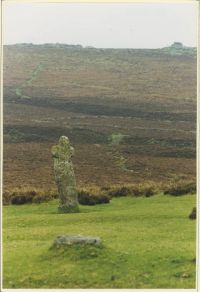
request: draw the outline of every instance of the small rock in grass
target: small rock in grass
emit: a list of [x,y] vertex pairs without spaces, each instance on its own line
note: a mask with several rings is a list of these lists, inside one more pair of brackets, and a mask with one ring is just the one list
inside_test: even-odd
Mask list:
[[184,279],[192,277],[191,276],[191,275],[187,273],[178,272],[173,275],[177,278],[183,278]]
[[187,273],[183,273],[181,277],[184,278],[189,278],[190,276],[191,275]]
[[189,216],[189,219],[196,219],[196,208],[195,206],[192,210],[192,211]]
[[62,246],[66,246],[78,244],[89,245],[95,245],[97,246],[101,244],[101,238],[97,237],[83,236],[78,235],[76,236],[72,236],[60,235],[62,236],[58,236],[54,241],[53,246],[58,248]]

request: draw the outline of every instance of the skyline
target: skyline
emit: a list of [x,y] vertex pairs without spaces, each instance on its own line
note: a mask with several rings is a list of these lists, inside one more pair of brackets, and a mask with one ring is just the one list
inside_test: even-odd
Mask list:
[[184,46],[197,47],[197,3],[192,3],[126,3],[122,4],[118,3],[113,4],[97,3],[84,4],[66,3],[8,3],[4,6],[4,10],[3,14],[4,18],[3,24],[4,32],[4,44],[31,43],[35,44],[54,43],[88,46],[99,48],[160,48],[169,46],[174,42],[181,42]]
[[79,43],[75,44],[71,43],[72,44],[66,43],[57,43],[59,42],[53,43],[30,43],[26,42],[28,43],[20,43],[4,44],[4,46],[10,46],[23,45],[27,45],[40,46],[47,45],[52,46],[50,45],[57,46],[69,46],[79,47],[79,45],[82,49],[86,48],[95,49],[129,49],[147,49],[160,49],[169,47],[175,44],[176,43],[180,43],[182,44],[184,48],[197,48],[197,46],[184,46],[186,45],[180,42],[174,42],[166,46],[157,48],[135,48],[125,47],[121,48],[113,47],[106,47],[100,48],[102,47],[96,47],[88,45],[85,46]]

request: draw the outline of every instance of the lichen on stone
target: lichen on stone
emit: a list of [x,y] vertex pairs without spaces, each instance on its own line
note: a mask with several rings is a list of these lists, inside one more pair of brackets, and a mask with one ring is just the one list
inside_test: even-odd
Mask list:
[[58,188],[59,200],[59,205],[58,209],[59,213],[70,213],[79,212],[77,193],[76,189],[76,185],[75,176],[71,159],[74,153],[74,148],[70,144],[68,137],[64,136],[61,136],[58,145],[53,146],[51,150],[54,162],[54,166],[55,180]]

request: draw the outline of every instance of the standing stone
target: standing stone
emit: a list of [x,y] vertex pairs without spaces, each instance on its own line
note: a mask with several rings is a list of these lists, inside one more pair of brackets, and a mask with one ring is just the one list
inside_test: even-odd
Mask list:
[[58,188],[59,200],[59,204],[58,211],[61,213],[72,213],[79,212],[75,177],[72,163],[71,158],[74,153],[74,148],[71,146],[68,138],[64,136],[61,136],[58,145],[52,147],[52,150],[51,150],[54,162],[54,166],[55,180]]

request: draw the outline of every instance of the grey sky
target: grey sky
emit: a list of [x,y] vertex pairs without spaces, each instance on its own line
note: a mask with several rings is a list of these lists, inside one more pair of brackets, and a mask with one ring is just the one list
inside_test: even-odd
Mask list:
[[91,46],[105,48],[157,48],[169,45],[175,41],[179,41],[188,46],[197,46],[197,3],[193,2],[191,3],[148,3],[111,4],[105,3],[76,4],[74,3],[14,3],[5,5],[4,14],[4,44],[21,43],[54,43],[81,44],[84,46]]

